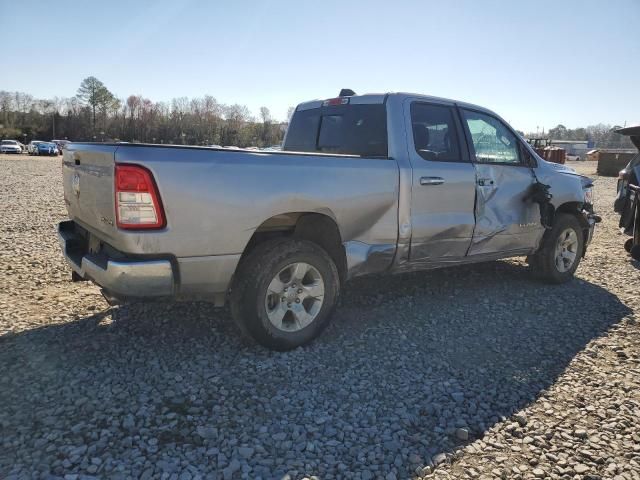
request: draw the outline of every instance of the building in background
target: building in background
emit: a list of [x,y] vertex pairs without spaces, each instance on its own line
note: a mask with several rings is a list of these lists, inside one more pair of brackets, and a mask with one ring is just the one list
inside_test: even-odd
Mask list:
[[574,155],[578,156],[582,159],[586,158],[587,153],[591,148],[588,141],[568,140],[557,140],[551,139],[551,146],[559,147],[565,150],[567,155]]

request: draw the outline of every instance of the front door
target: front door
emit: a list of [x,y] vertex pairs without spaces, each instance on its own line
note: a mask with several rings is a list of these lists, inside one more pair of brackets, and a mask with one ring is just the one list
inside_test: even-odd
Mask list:
[[408,138],[409,156],[412,167],[411,220],[412,230],[410,258],[411,263],[439,263],[465,256],[473,235],[474,226],[475,180],[475,169],[469,159],[468,150],[462,147],[463,136],[462,127],[454,106],[444,103],[429,103],[408,99],[405,104],[405,117],[410,126],[407,130],[413,134]]
[[530,159],[516,134],[499,119],[486,113],[468,109],[461,109],[466,134],[470,141],[473,160],[476,172],[476,185],[477,197],[475,213],[476,225],[468,255],[499,254],[519,253],[525,250],[535,248],[544,230],[541,224],[538,204],[524,200],[535,180]]

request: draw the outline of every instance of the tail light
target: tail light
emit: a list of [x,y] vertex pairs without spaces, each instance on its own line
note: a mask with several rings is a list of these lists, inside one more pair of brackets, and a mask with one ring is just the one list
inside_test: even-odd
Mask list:
[[335,98],[326,100],[323,102],[323,106],[333,106],[344,105],[349,104],[349,98],[345,98],[344,97],[340,98]]
[[150,171],[143,167],[137,165],[119,164],[115,166],[115,198],[116,220],[118,228],[127,229],[160,229],[166,225],[164,212],[156,184]]

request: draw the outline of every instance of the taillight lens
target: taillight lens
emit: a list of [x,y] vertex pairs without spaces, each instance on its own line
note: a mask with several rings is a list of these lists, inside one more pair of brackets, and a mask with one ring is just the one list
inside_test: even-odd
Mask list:
[[142,166],[118,164],[115,168],[115,203],[117,227],[124,229],[157,229],[162,228],[166,225],[165,218],[159,194],[151,172]]
[[345,105],[349,103],[349,98],[341,97],[337,98],[335,98],[326,100],[323,102],[323,106],[330,106]]

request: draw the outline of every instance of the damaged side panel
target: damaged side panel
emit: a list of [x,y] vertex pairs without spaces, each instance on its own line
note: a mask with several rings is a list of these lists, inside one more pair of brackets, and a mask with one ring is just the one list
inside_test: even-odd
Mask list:
[[358,241],[349,241],[344,243],[347,262],[348,277],[351,278],[362,275],[381,272],[389,268],[396,252],[396,244],[385,244],[371,245]]
[[538,205],[525,199],[535,179],[530,169],[523,166],[499,164],[480,164],[475,164],[477,175],[476,225],[468,255],[476,255],[536,248],[544,231],[540,221],[540,217]]

